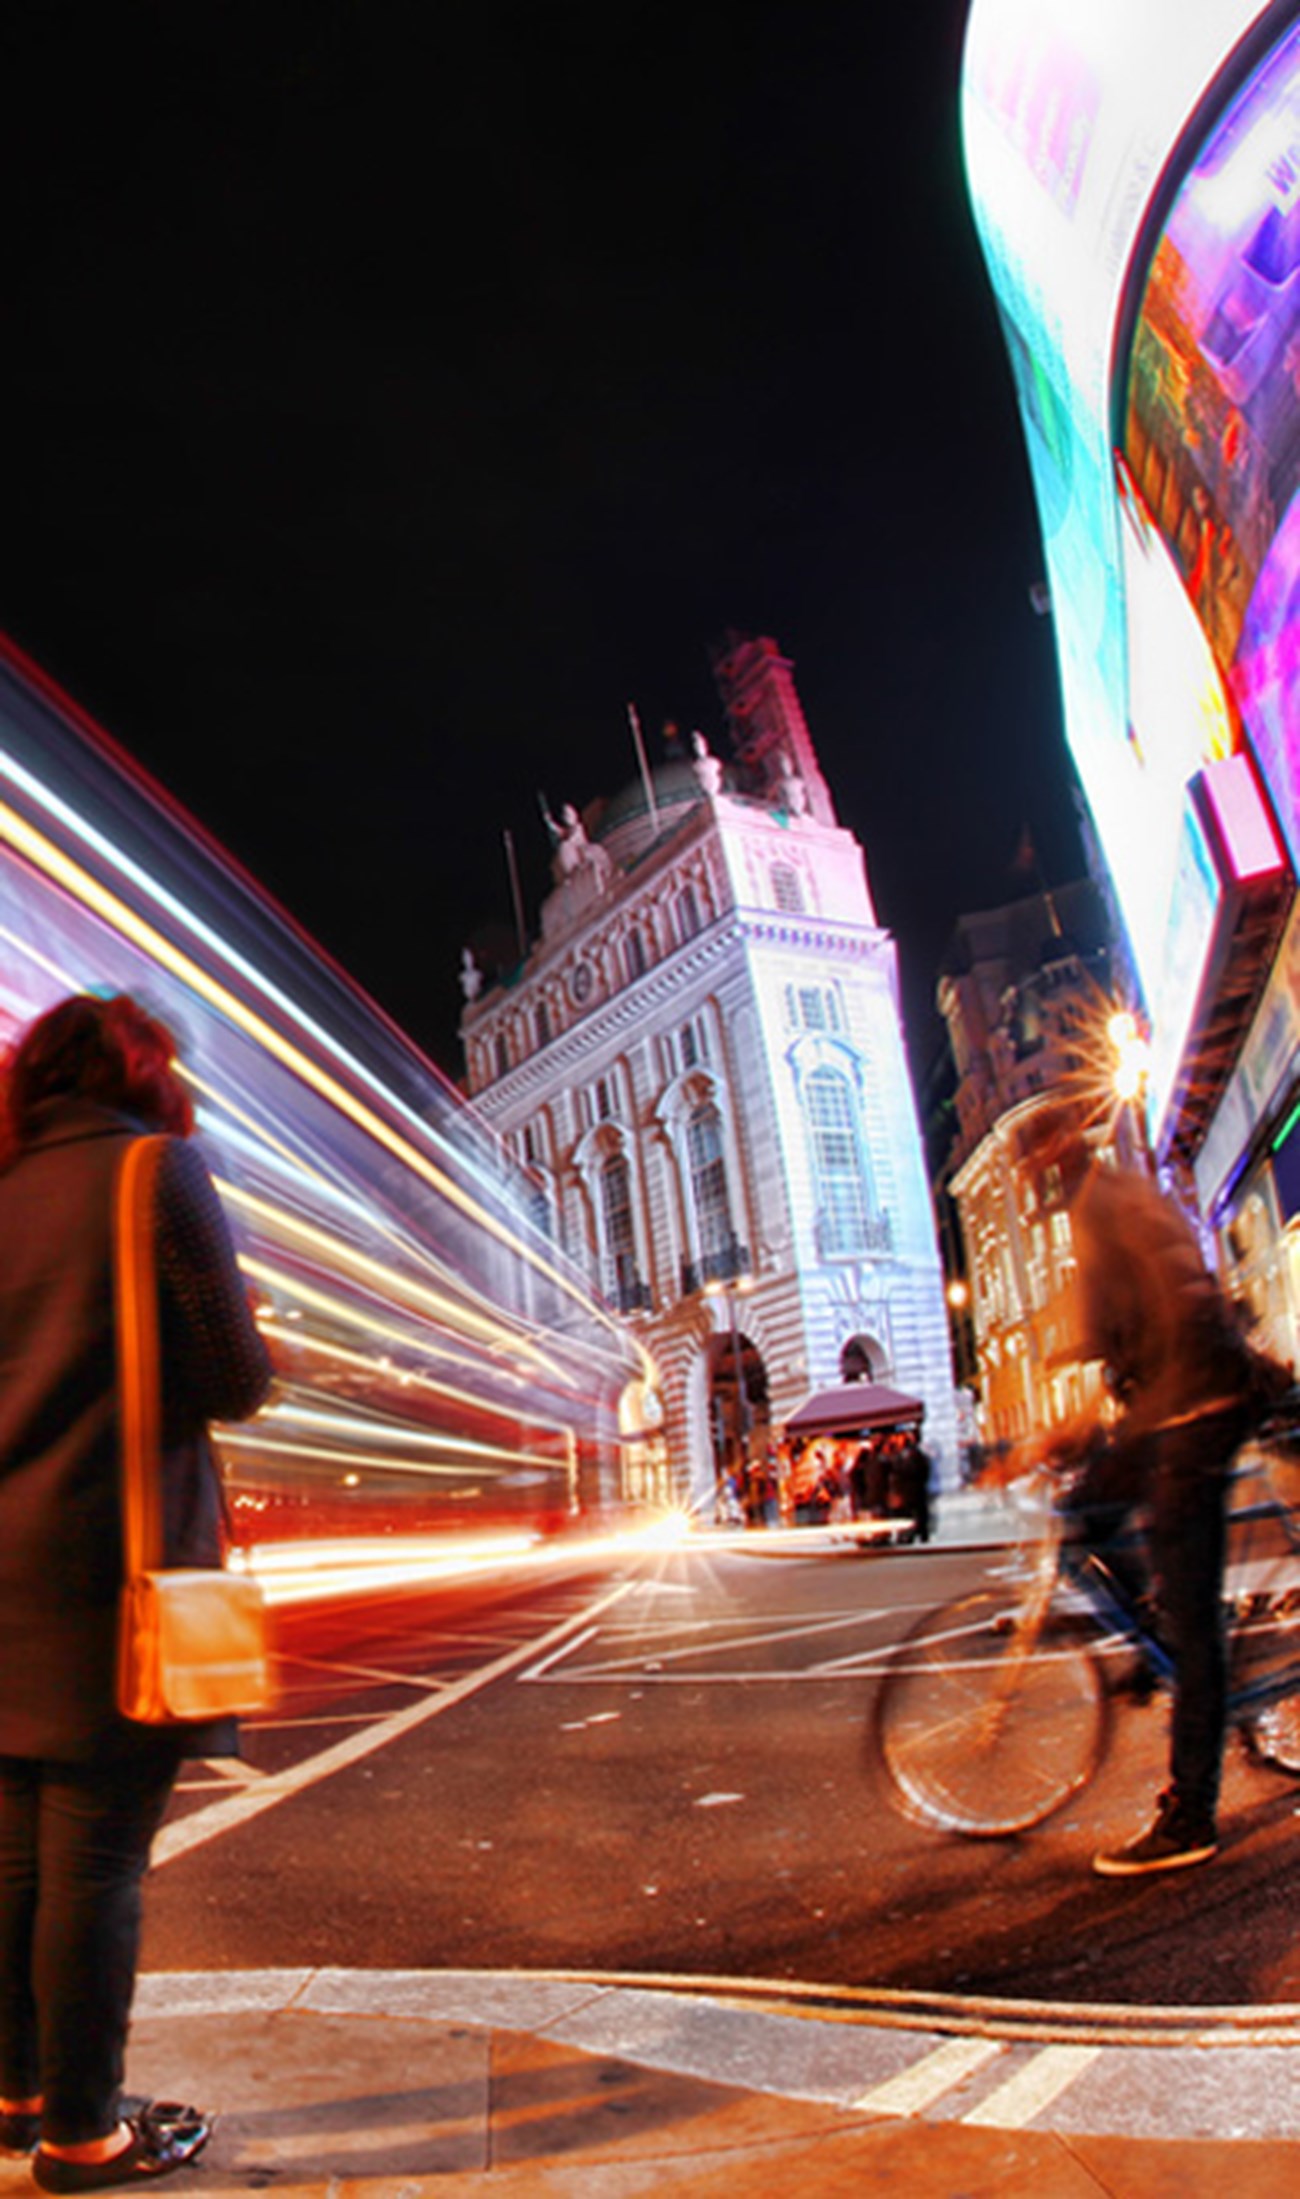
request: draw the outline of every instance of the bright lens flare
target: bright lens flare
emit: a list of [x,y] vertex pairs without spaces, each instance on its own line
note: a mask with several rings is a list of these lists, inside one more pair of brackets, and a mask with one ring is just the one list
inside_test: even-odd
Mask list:
[[1107,1021],[1106,1030],[1113,1052],[1112,1086],[1117,1098],[1126,1103],[1139,1101],[1145,1089],[1149,1070],[1149,1047],[1131,1010],[1116,1010]]

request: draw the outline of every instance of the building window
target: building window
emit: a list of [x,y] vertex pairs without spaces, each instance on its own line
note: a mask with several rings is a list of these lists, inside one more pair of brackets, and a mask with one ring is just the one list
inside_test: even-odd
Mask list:
[[872,1239],[868,1193],[855,1096],[849,1081],[840,1071],[823,1067],[811,1073],[805,1088],[805,1107],[809,1127],[817,1210],[818,1250],[825,1257],[852,1255],[868,1249]]
[[839,1008],[834,989],[828,988],[786,986],[785,993],[787,1021],[792,1028],[818,1032],[839,1032],[842,1026]]
[[693,1202],[702,1261],[707,1267],[710,1259],[723,1256],[735,1241],[727,1182],[721,1120],[715,1106],[708,1102],[696,1106],[690,1117],[686,1134]]
[[498,1078],[504,1077],[508,1072],[510,1064],[507,1040],[504,1032],[499,1032],[496,1036],[494,1045],[495,1073]]
[[614,1110],[611,1085],[607,1079],[602,1078],[597,1081],[596,1090],[596,1109],[598,1121],[607,1121],[613,1116]]
[[774,864],[771,870],[771,882],[774,902],[776,909],[789,913],[803,913],[804,903],[800,880],[797,873],[790,865]]
[[535,1180],[530,1183],[528,1195],[528,1206],[531,1218],[539,1233],[549,1238],[553,1237],[553,1219],[550,1199],[545,1186],[539,1181]]
[[678,1038],[678,1047],[683,1071],[689,1070],[709,1061],[709,1049],[706,1019],[702,1018],[693,1018],[689,1023],[681,1027]]
[[678,938],[683,944],[697,934],[701,927],[699,905],[694,889],[690,884],[686,884],[679,894],[676,905],[676,915]]
[[600,1178],[604,1247],[610,1288],[606,1292],[622,1310],[632,1310],[636,1300],[638,1281],[629,1166],[623,1154],[615,1154],[604,1163]]
[[552,1036],[548,1002],[544,998],[537,1002],[535,1017],[536,1038],[538,1049],[543,1048],[549,1044]]
[[647,960],[643,936],[639,929],[633,929],[627,936],[624,949],[625,966],[628,981],[633,982],[645,975]]

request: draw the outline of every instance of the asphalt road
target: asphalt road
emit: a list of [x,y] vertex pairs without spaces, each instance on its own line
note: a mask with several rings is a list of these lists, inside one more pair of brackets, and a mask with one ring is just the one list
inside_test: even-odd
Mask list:
[[1212,2006],[1300,2000],[1295,1894],[1300,1788],[1229,1751],[1220,1857],[1195,1872],[1123,1882],[1093,1876],[1090,1855],[1142,1825],[1164,1772],[1164,1710],[1117,1703],[1109,1751],[1092,1785],[1046,1825],[1018,1838],[976,1842],[916,1826],[899,1812],[873,1746],[872,1701],[891,1649],[921,1611],[1013,1565],[1014,1553],[956,1550],[864,1555],[830,1544],[793,1556],[756,1534],[737,1548],[703,1540],[672,1554],[561,1578],[373,1603],[286,1629],[284,1707],[250,1732],[245,1766],[194,1767],[162,1836],[146,1903],[145,1970],[341,1967],[569,1968],[771,1979],[1059,2001]]

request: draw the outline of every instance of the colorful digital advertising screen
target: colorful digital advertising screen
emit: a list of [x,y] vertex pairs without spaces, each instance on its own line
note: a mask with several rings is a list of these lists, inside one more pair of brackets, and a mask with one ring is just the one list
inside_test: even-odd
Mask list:
[[1297,849],[1294,654],[1288,611],[1300,541],[1290,510],[1299,451],[1295,271],[1300,255],[1299,35],[1292,8],[1246,6],[1239,0],[1092,0],[974,0],[964,73],[964,128],[975,215],[1007,331],[1044,539],[1061,669],[1066,732],[1115,888],[1154,1037],[1151,1115],[1154,1129],[1179,1088],[1179,1053],[1196,1044],[1213,963],[1240,884],[1203,849],[1189,791],[1201,771],[1248,749],[1293,860]]

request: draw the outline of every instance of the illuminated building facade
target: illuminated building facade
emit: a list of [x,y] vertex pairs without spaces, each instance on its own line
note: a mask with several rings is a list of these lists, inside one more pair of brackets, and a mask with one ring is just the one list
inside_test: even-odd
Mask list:
[[1105,1022],[1110,1006],[1110,961],[1104,911],[1095,886],[1083,881],[960,919],[944,961],[937,994],[956,1070],[956,1137],[946,1168],[946,1189],[958,1208],[979,1377],[979,1428],[986,1445],[1011,1441],[1080,1412],[1099,1392],[1099,1369],[1079,1359],[1075,1269],[1069,1221],[1054,1172],[1026,1153],[1022,1140],[1047,1097],[1062,1090],[1083,1090],[1106,1070]]
[[461,1025],[471,1099],[534,1173],[539,1207],[559,1243],[643,1339],[661,1371],[664,1418],[656,1446],[629,1440],[629,1472],[711,1513],[720,1474],[762,1454],[789,1412],[856,1364],[926,1402],[926,1438],[941,1474],[956,1472],[954,1401],[940,1262],[898,1012],[895,945],[876,920],[860,844],[838,824],[787,663],[771,641],[732,637],[714,658],[732,751],[726,768],[696,735],[694,756],[659,769],[618,797],[556,824],[555,887],[541,909],[541,935],[512,979],[468,998]]
[[1300,10],[1233,0],[973,0],[963,73],[963,122],[973,202],[1010,349],[1044,536],[1069,743],[1108,867],[1152,1041],[1146,1117],[1155,1159],[1215,1229],[1231,1287],[1250,1304],[1264,1341],[1293,1356],[1300,1340],[1300,923],[1293,906],[1300,845],[1300,106]]

